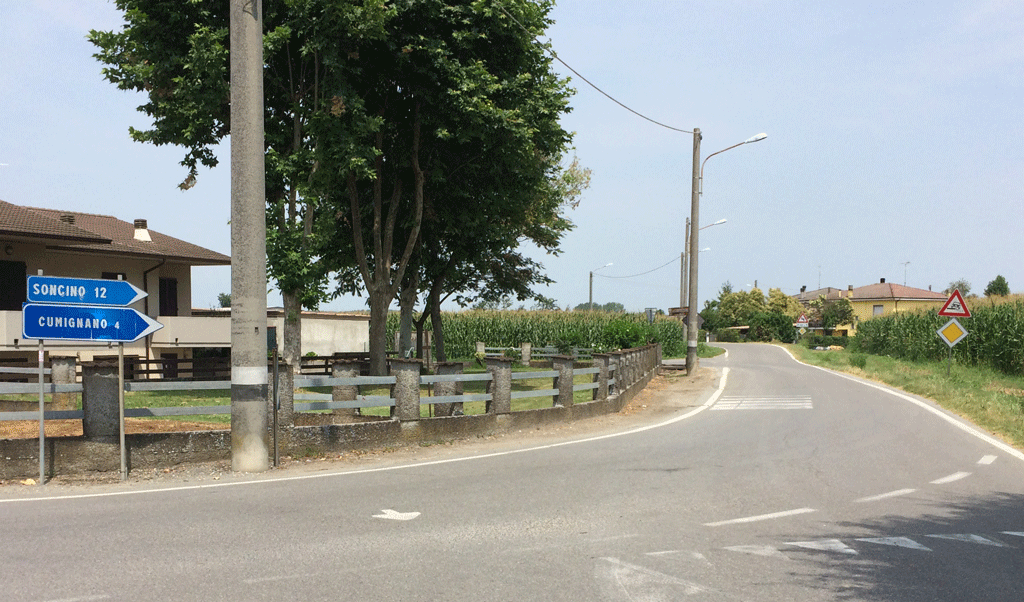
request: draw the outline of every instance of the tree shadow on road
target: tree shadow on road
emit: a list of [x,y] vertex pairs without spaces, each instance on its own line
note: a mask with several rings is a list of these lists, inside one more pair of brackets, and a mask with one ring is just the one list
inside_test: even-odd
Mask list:
[[1024,495],[1000,493],[988,496],[934,504],[934,510],[925,515],[912,518],[889,516],[862,522],[843,522],[834,524],[834,540],[819,538],[812,540],[824,547],[835,546],[830,550],[816,550],[798,546],[785,548],[786,555],[800,560],[804,570],[791,571],[794,582],[806,587],[830,591],[833,599],[846,600],[914,602],[1024,601]]

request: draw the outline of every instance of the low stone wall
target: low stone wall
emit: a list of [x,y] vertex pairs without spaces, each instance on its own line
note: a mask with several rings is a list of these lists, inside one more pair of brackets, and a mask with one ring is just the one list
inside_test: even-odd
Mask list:
[[[372,450],[413,443],[431,443],[511,433],[540,426],[590,418],[619,411],[642,390],[659,371],[660,353],[651,347],[619,352],[619,369],[615,376],[617,383],[631,382],[604,399],[534,410],[463,416],[447,416],[409,420],[383,420],[343,424],[327,424],[315,426],[285,426],[279,429],[278,443],[281,455],[301,456],[340,453],[355,450]],[[231,458],[230,430],[152,434],[130,434],[125,436],[129,470],[163,468],[185,463],[227,460]],[[82,437],[46,438],[47,475],[92,473],[120,471],[120,451],[117,437]],[[0,480],[38,476],[38,439],[20,440],[0,440]]]

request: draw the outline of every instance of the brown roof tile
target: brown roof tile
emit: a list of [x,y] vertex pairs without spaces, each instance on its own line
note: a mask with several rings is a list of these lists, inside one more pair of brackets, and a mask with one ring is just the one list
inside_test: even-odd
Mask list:
[[[23,207],[0,201],[0,234],[43,239],[53,248],[117,255],[140,256],[184,261],[194,265],[230,265],[231,257],[149,229],[150,241],[135,240],[135,224],[108,216],[53,209]],[[61,216],[73,216],[73,223],[62,221]]]
[[107,244],[111,242],[110,239],[66,221],[61,221],[61,215],[68,213],[59,211],[46,213],[28,208],[19,206],[0,200],[0,235],[12,237],[44,238],[72,242]]
[[905,300],[911,299],[918,300],[944,300],[948,297],[942,293],[891,283],[877,283],[853,289],[852,300],[894,299]]

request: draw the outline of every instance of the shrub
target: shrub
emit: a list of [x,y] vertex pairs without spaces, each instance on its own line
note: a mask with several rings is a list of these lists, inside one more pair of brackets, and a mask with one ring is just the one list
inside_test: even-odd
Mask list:
[[849,356],[849,361],[850,365],[858,368],[865,369],[867,361],[867,356],[862,353],[854,353]]
[[740,334],[738,330],[725,328],[720,330],[716,334],[716,340],[720,342],[740,342]]

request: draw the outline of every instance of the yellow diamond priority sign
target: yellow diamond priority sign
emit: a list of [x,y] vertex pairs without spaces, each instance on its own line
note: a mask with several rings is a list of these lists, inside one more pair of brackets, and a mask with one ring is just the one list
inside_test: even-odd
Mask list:
[[952,318],[946,324],[936,331],[942,340],[951,348],[968,335],[968,333],[959,322],[956,318]]

